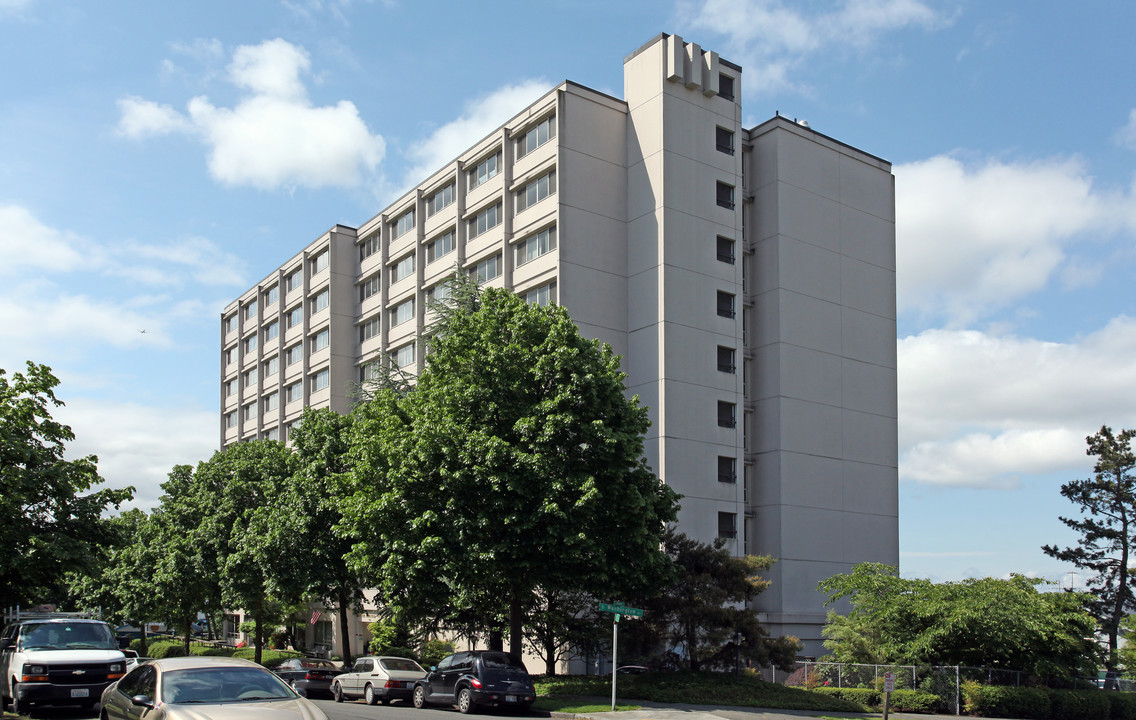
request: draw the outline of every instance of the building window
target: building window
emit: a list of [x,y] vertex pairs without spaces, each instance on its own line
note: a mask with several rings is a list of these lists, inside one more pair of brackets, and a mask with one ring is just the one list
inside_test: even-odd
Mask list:
[[737,535],[736,518],[736,513],[722,512],[718,512],[718,537],[725,538],[735,538]]
[[555,170],[536,179],[517,191],[516,196],[517,212],[521,212],[536,203],[555,193]]
[[279,369],[279,356],[273,356],[264,363],[264,376],[267,378],[276,375]]
[[517,159],[521,158],[547,142],[556,136],[556,128],[555,115],[553,114],[530,129],[517,140]]
[[470,172],[469,183],[469,188],[472,189],[482,184],[497,175],[500,171],[501,159],[501,154],[498,150],[498,152],[485,158]]
[[716,149],[721,152],[731,155],[735,155],[734,136],[734,132],[722,127],[716,127]]
[[279,321],[274,321],[265,327],[265,338],[266,342],[276,339],[279,335]]
[[717,406],[717,423],[719,427],[728,428],[736,428],[736,407],[735,403],[724,401],[718,401]]
[[717,291],[716,310],[718,316],[729,318],[735,318],[735,295],[722,291]]
[[311,351],[313,354],[328,347],[330,332],[326,327],[325,329],[312,336]]
[[415,268],[415,254],[410,254],[396,262],[391,269],[391,282],[395,283],[414,274]]
[[327,308],[329,304],[329,290],[325,289],[314,297],[312,300],[312,308],[311,312],[313,315]]
[[313,258],[312,263],[312,273],[313,275],[327,269],[329,264],[329,252],[325,250]]
[[253,300],[244,307],[244,318],[251,321],[256,319],[258,314],[258,305],[256,300]]
[[730,347],[722,346],[717,346],[717,368],[719,372],[734,374],[736,373],[735,356],[735,349]]
[[543,306],[552,305],[556,303],[556,283],[552,282],[539,287],[525,293],[524,298],[527,303]]
[[243,386],[247,388],[255,386],[258,380],[257,368],[252,368],[244,373],[243,378]]
[[734,200],[734,186],[718,181],[716,187],[716,201],[718,206],[728,209],[734,209],[735,205]]
[[286,365],[291,366],[301,361],[303,357],[302,350],[302,343],[298,343],[285,350],[285,359]]
[[369,278],[360,285],[360,302],[361,302],[379,293],[380,289],[380,275],[376,275]]
[[279,427],[274,427],[265,431],[265,439],[271,441],[280,441],[280,431]]
[[376,362],[371,362],[365,364],[360,367],[360,382],[367,382],[376,379],[379,374],[379,368]]
[[442,257],[446,256],[455,249],[455,233],[451,230],[431,241],[427,246],[426,251],[427,263],[431,263]]
[[274,285],[265,292],[265,301],[266,307],[276,304],[279,298],[279,289],[278,285]]
[[298,269],[288,275],[285,281],[286,289],[289,292],[302,288],[303,278],[303,274],[301,269]]
[[363,243],[360,246],[360,261],[364,260],[375,254],[379,248],[379,233],[374,233],[365,239]]
[[238,326],[238,318],[236,314],[224,318],[223,323],[223,330],[226,335],[236,330]]
[[718,261],[733,265],[735,262],[735,255],[734,251],[735,245],[735,241],[729,237],[717,236],[716,243],[716,256]]
[[224,357],[226,365],[231,364],[235,361],[236,355],[236,347],[232,347],[224,351]]
[[737,480],[736,473],[736,458],[725,456],[718,456],[718,465],[717,476],[718,482],[722,483],[735,484]]
[[523,265],[547,253],[556,248],[556,229],[552,226],[526,239],[518,244],[516,251],[516,262],[517,266]]
[[427,217],[431,217],[454,202],[455,196],[455,185],[451,183],[429,197],[426,202]]
[[411,230],[415,227],[415,216],[413,208],[399,217],[395,223],[392,232],[392,240],[400,237]]
[[719,75],[719,95],[726,100],[734,100],[735,96],[734,91],[734,78],[723,73]]
[[312,391],[318,391],[327,388],[329,385],[329,369],[324,369],[312,375],[311,381],[312,383]]
[[391,312],[391,327],[400,325],[413,319],[415,314],[414,309],[414,297],[396,306]]
[[485,209],[476,215],[473,219],[469,221],[469,237],[474,238],[499,225],[502,220],[502,205],[499,203]]
[[376,317],[366,322],[360,326],[360,342],[363,342],[379,335],[381,327],[380,318]]
[[394,363],[399,368],[405,367],[415,362],[415,343],[410,343],[399,348],[393,353]]
[[439,302],[452,297],[452,289],[448,278],[447,280],[433,286],[425,291],[425,301],[428,303]]
[[265,413],[277,410],[279,406],[279,392],[274,392],[264,397],[264,409]]
[[258,345],[258,336],[254,334],[245,339],[244,344],[244,354],[251,354],[256,352]]
[[225,396],[230,397],[236,395],[238,390],[238,381],[235,377],[225,382],[224,389],[225,387]]
[[231,429],[237,427],[237,413],[235,411],[224,414],[224,424],[226,429]]
[[244,406],[243,411],[243,421],[248,422],[257,419],[257,403],[254,402]]
[[502,272],[500,255],[494,255],[478,263],[477,264],[472,274],[479,285],[483,284],[500,276]]
[[302,400],[302,382],[295,382],[285,388],[284,392],[285,392],[286,403],[291,403],[297,401]]

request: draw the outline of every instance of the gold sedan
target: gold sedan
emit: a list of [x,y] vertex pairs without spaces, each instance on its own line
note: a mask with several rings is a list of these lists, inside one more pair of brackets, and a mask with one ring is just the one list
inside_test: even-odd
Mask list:
[[221,720],[247,718],[255,713],[263,717],[267,712],[275,720],[327,720],[327,716],[311,702],[296,693],[274,673],[251,661],[238,658],[201,656],[159,659],[136,667],[117,682],[107,687],[101,698],[101,720],[137,720],[144,717],[148,720]]

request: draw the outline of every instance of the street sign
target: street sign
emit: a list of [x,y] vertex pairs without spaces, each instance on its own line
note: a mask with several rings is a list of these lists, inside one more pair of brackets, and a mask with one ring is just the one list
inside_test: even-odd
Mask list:
[[884,691],[888,693],[895,691],[895,674],[892,672],[885,672],[884,677]]
[[637,608],[633,608],[620,604],[599,603],[599,610],[602,612],[608,612],[635,617],[643,617],[645,611]]

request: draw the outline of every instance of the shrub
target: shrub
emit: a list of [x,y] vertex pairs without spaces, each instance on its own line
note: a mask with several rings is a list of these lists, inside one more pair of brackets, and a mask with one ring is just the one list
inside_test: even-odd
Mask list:
[[830,697],[843,699],[859,705],[864,712],[872,711],[882,706],[882,695],[877,691],[870,688],[841,688],[830,686],[817,686],[813,692]]
[[1127,692],[1108,692],[1104,694],[1108,701],[1110,706],[1110,712],[1109,717],[1113,720],[1136,720],[1136,694]]
[[1051,713],[1050,717],[1054,720],[1110,720],[1110,705],[1107,695],[1116,693],[1106,693],[1099,690],[1057,690],[1050,693]]
[[935,694],[921,690],[897,689],[890,694],[889,703],[889,711],[916,713],[929,713],[936,712],[942,705],[942,698]]
[[982,685],[974,681],[965,681],[961,688],[967,714],[989,717],[1008,717],[1028,719],[1045,720],[1050,717],[1050,695],[1044,690],[1033,688],[992,686]]
[[[303,654],[295,651],[279,650],[264,648],[262,651],[261,664],[270,668],[289,658],[299,657]],[[255,656],[255,648],[242,648],[235,651],[232,656],[252,660]]]
[[454,651],[454,647],[452,643],[435,639],[425,641],[420,645],[418,656],[421,664],[428,668],[436,664],[443,658]]
[[173,657],[180,657],[185,656],[184,644],[170,641],[159,641],[149,644],[148,648],[149,656],[158,659]]
[[381,653],[384,655],[407,658],[414,660],[418,659],[417,653],[407,647],[392,646],[387,648]]

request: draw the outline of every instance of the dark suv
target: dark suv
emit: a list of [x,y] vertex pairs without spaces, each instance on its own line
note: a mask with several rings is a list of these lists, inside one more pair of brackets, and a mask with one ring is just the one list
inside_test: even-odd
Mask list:
[[494,651],[468,651],[451,654],[442,659],[425,678],[417,682],[413,691],[413,704],[417,709],[432,704],[456,705],[461,713],[475,712],[479,707],[505,707],[527,712],[535,699],[535,691],[530,677],[523,663],[511,653]]

